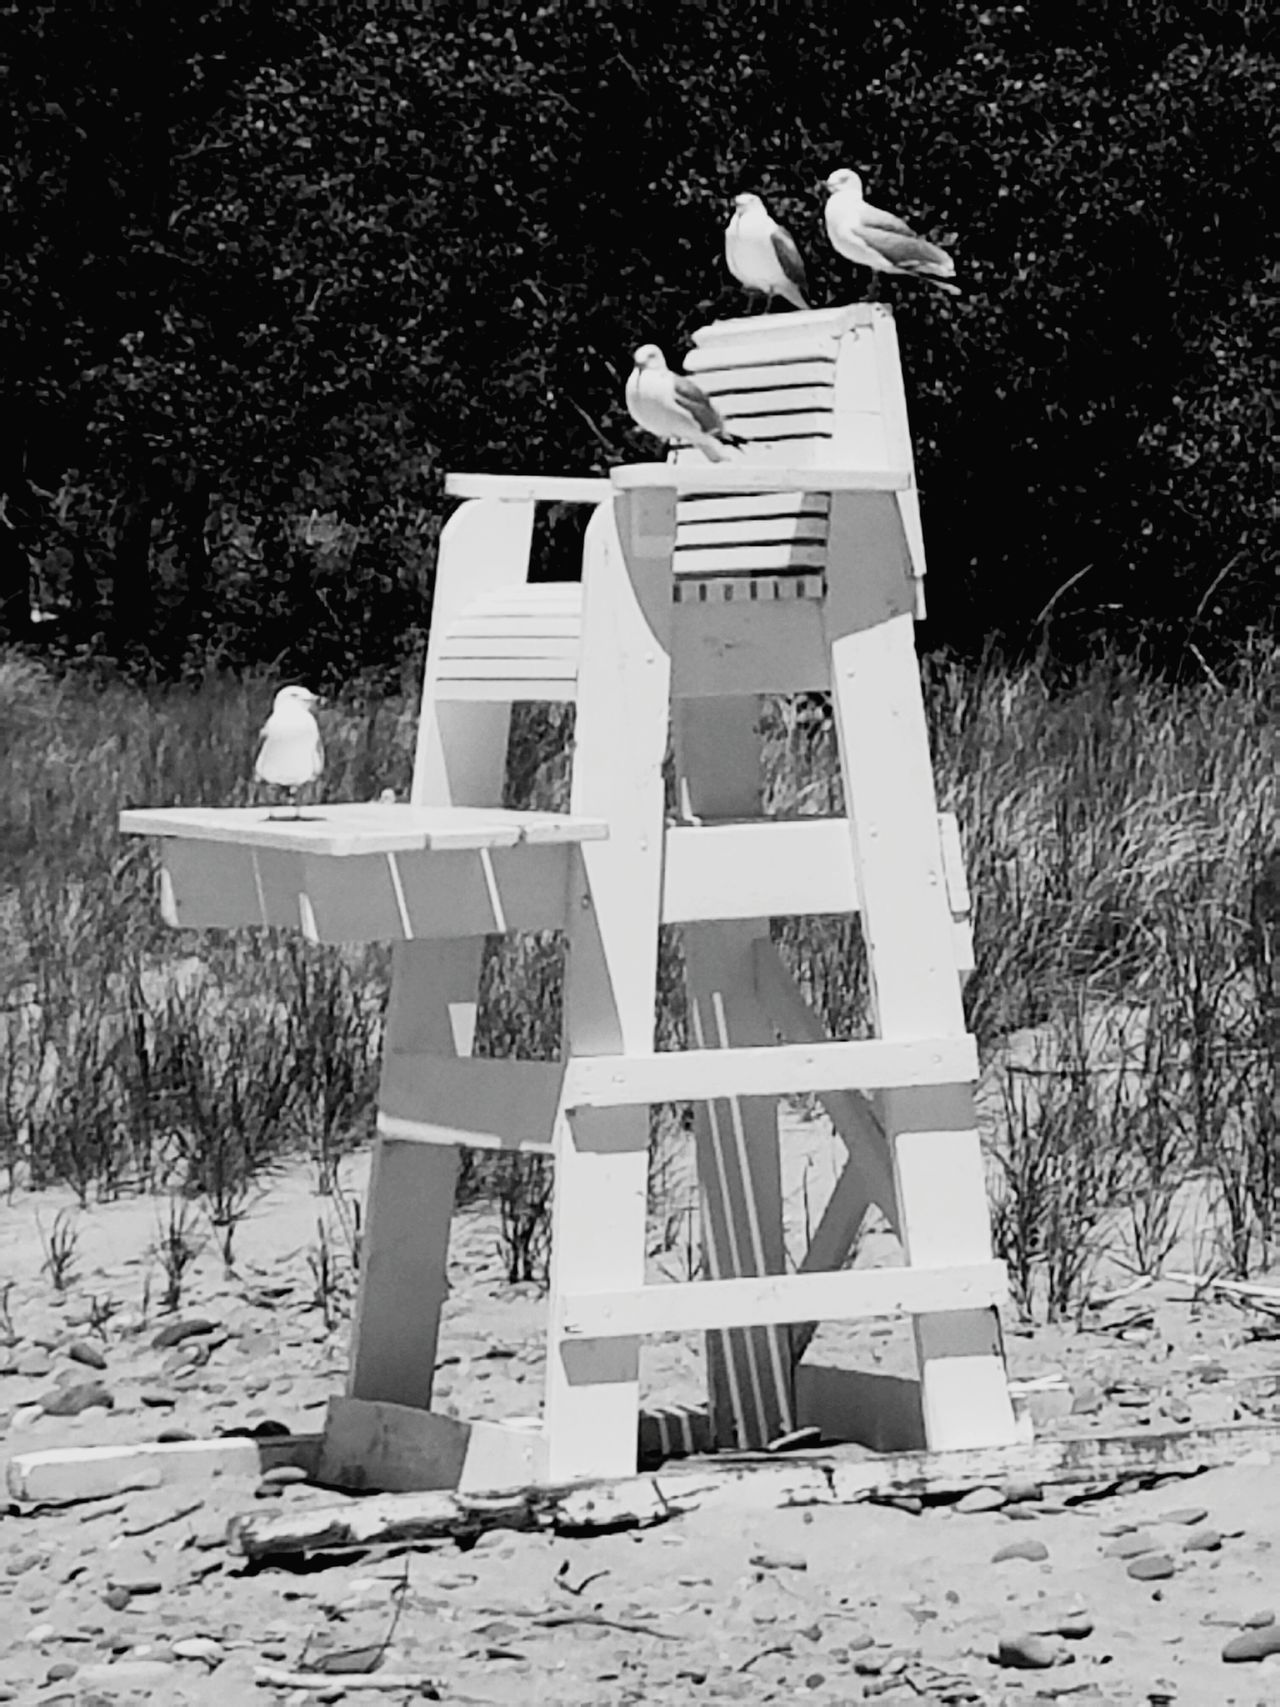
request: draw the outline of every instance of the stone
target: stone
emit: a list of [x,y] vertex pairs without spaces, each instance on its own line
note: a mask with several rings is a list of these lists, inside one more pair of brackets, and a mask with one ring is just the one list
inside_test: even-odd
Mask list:
[[104,1603],[113,1611],[122,1611],[128,1608],[131,1597],[128,1590],[121,1586],[112,1586],[107,1589],[103,1596]]
[[1059,1663],[1062,1651],[1057,1643],[1042,1635],[1032,1632],[1001,1638],[993,1661],[1000,1666],[1017,1669],[1047,1669]]
[[273,1467],[264,1472],[261,1479],[263,1484],[284,1486],[304,1483],[308,1482],[308,1472],[300,1466],[286,1464]]
[[961,1513],[969,1514],[997,1510],[1003,1507],[1007,1502],[1007,1495],[1003,1490],[993,1487],[983,1487],[972,1490],[964,1495],[955,1503],[954,1510]]
[[152,1340],[152,1349],[165,1350],[178,1346],[186,1339],[208,1335],[216,1331],[217,1323],[204,1318],[189,1318],[167,1324],[159,1330]]
[[67,1346],[67,1355],[72,1361],[95,1370],[106,1370],[107,1361],[102,1351],[91,1342],[78,1338]]
[[1110,1542],[1103,1550],[1105,1557],[1127,1560],[1132,1559],[1144,1554],[1154,1553],[1158,1547],[1158,1542],[1148,1531],[1138,1530],[1120,1536]]
[[1207,1509],[1200,1507],[1190,1507],[1165,1511],[1159,1515],[1158,1522],[1191,1527],[1203,1523],[1208,1515]]
[[1025,1560],[1031,1562],[1042,1562],[1048,1559],[1049,1551],[1045,1542],[1029,1537],[1024,1540],[1013,1541],[999,1548],[992,1556],[992,1563],[998,1563],[1014,1560]]
[[752,1554],[750,1561],[753,1567],[764,1570],[785,1570],[808,1571],[808,1559],[803,1555],[775,1549],[762,1550]]
[[1223,1542],[1223,1536],[1213,1528],[1205,1527],[1194,1531],[1182,1542],[1183,1552],[1194,1552],[1198,1551],[1215,1552],[1221,1549]]
[[95,1381],[74,1384],[53,1389],[39,1399],[40,1409],[47,1415],[57,1417],[68,1417],[77,1416],[92,1408],[112,1409],[114,1405],[114,1397],[102,1382]]
[[1148,1553],[1130,1560],[1126,1568],[1128,1575],[1136,1580],[1147,1581],[1165,1579],[1175,1574],[1174,1562],[1167,1554],[1157,1553]]
[[1229,1663],[1260,1661],[1274,1654],[1280,1654],[1280,1626],[1274,1624],[1263,1627],[1249,1629],[1227,1641],[1222,1651],[1222,1659]]
[[1276,1623],[1275,1613],[1269,1609],[1261,1609],[1249,1615],[1241,1621],[1242,1627],[1249,1629],[1258,1629],[1267,1627]]
[[212,1637],[200,1635],[177,1639],[172,1645],[174,1654],[179,1658],[184,1659],[200,1660],[211,1666],[219,1665],[224,1656],[225,1650],[222,1644]]

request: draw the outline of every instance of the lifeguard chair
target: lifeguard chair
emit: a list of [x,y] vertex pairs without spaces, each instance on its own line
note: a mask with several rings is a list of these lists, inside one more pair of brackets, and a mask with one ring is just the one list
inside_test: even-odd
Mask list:
[[[880,1448],[998,1446],[1020,1438],[1008,1391],[996,1310],[1007,1294],[1003,1265],[994,1261],[973,1101],[977,1049],[964,1024],[960,979],[971,964],[967,895],[956,823],[937,811],[912,624],[923,610],[924,553],[894,321],[886,306],[862,306],[720,323],[697,332],[687,365],[749,447],[716,466],[694,451],[590,480],[451,475],[446,490],[461,501],[441,539],[411,798],[407,804],[326,805],[305,821],[274,821],[264,809],[126,811],[123,829],[160,838],[163,912],[175,926],[287,925],[318,941],[395,943],[378,1124],[347,1392],[330,1403],[319,1479],[355,1488],[499,1487],[633,1472],[640,1438],[639,1347],[646,1334],[706,1332],[710,1412],[693,1445],[759,1447],[805,1425]],[[430,1410],[461,1145],[524,1149],[553,1157],[555,1177],[544,1409],[510,1425],[463,1423]],[[483,938],[491,932],[564,931],[564,1046],[559,1062],[477,1058],[472,1052]],[[830,692],[846,814],[784,821],[763,817],[757,721],[761,695]],[[875,1036],[831,1040],[770,943],[771,917],[857,912],[867,950]],[[692,1101],[706,1279],[646,1285],[645,1247],[651,1104]],[[779,1098],[816,1092],[848,1148],[848,1162],[797,1272],[786,1273],[777,1123]],[[569,812],[519,812],[501,808],[511,705],[526,699],[576,703]],[[814,1380],[801,1360],[816,1322],[909,1316],[919,1380],[886,1407],[883,1386],[827,1370]],[[538,501],[591,504],[580,584],[530,585],[527,570]],[[691,1046],[654,1052],[659,925],[682,927]],[[901,1239],[902,1267],[846,1268],[869,1208],[878,1204]],[[671,742],[677,810],[666,814],[663,770]]]

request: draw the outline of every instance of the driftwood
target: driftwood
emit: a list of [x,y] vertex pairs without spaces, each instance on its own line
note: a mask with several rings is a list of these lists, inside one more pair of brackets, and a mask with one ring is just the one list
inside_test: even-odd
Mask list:
[[688,1461],[669,1471],[606,1482],[525,1488],[485,1495],[438,1492],[377,1496],[338,1505],[270,1512],[253,1511],[231,1518],[228,1548],[252,1561],[271,1555],[456,1539],[468,1542],[489,1529],[544,1530],[569,1536],[650,1527],[700,1509],[760,1510],[786,1507],[837,1506],[904,1497],[945,1498],[1014,1478],[1047,1486],[1108,1486],[1134,1479],[1191,1474],[1237,1463],[1250,1454],[1263,1463],[1280,1450],[1280,1427],[1258,1424],[1194,1431],[1137,1434],[936,1453],[912,1453],[869,1459],[835,1450],[819,1454],[751,1462]]

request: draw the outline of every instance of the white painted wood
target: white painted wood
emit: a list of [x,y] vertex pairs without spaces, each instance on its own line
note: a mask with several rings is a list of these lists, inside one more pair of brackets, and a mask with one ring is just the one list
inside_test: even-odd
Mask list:
[[784,370],[776,376],[773,385],[766,388],[742,390],[735,385],[730,388],[713,382],[710,394],[714,394],[722,416],[738,430],[738,423],[750,421],[754,416],[797,414],[813,414],[829,418],[834,408],[832,383],[835,373],[833,367],[819,384],[806,384],[791,380]]
[[301,819],[273,816],[280,809],[261,807],[132,809],[119,814],[122,833],[234,843],[241,846],[299,852],[341,858],[400,852],[509,848],[521,844],[562,845],[606,838],[609,829],[605,821],[567,814],[511,811],[496,805],[446,807],[397,803],[343,803],[306,808]]
[[681,1052],[603,1056],[573,1060],[567,1067],[564,1094],[568,1108],[601,1109],[732,1096],[794,1095],[804,1091],[911,1086],[933,1087],[976,1079],[977,1059],[973,1038],[961,1036],[938,1039],[889,1040],[875,1039],[817,1045],[697,1049]]
[[677,1466],[612,1483],[524,1490],[488,1500],[443,1492],[377,1497],[327,1506],[260,1507],[231,1519],[227,1539],[229,1551],[251,1559],[323,1549],[452,1539],[498,1528],[575,1535],[651,1527],[695,1511],[738,1516],[767,1510],[846,1506],[903,1497],[957,1495],[1017,1478],[1040,1485],[1109,1487],[1136,1475],[1189,1474],[1245,1462],[1265,1469],[1280,1453],[1280,1428],[1251,1423],[1216,1429],[1022,1442],[981,1449],[899,1454],[869,1458],[861,1448],[813,1454]]
[[684,547],[674,555],[675,572],[681,579],[695,575],[734,576],[770,575],[805,570],[820,574],[825,567],[828,552],[825,542],[801,541],[783,544],[746,544],[739,546],[720,546],[704,549]]
[[678,509],[677,541],[686,528],[705,522],[762,520],[789,517],[827,517],[830,507],[829,496],[823,492],[769,492],[717,498],[686,497],[681,499]]
[[600,503],[611,496],[608,482],[605,478],[548,476],[519,476],[484,474],[452,473],[445,476],[445,491],[447,496],[465,499],[495,499],[506,502]]
[[563,1068],[557,1063],[522,1060],[474,1058],[456,1059],[427,1051],[413,1052],[403,1045],[384,1054],[377,1127],[385,1136],[420,1143],[465,1144],[476,1147],[545,1151],[551,1148],[553,1127],[560,1100]]
[[679,521],[676,546],[676,562],[678,568],[683,550],[694,547],[704,547],[775,544],[796,541],[815,541],[821,543],[825,555],[827,520],[825,514],[806,516],[746,518],[739,520],[712,521],[688,519],[682,514]]
[[474,660],[491,660],[507,663],[517,662],[541,664],[552,670],[565,663],[570,673],[576,674],[580,637],[575,627],[565,624],[572,630],[562,636],[495,631],[481,634],[453,631],[443,646],[442,675],[447,670],[462,674]]
[[[642,1054],[653,1049],[662,852],[663,774],[669,723],[672,552],[675,530],[675,494],[662,488],[622,496],[596,513],[588,527],[584,562],[583,645],[571,784],[571,810],[577,815],[608,820],[609,840],[581,846],[579,878],[569,905],[565,990],[565,1055],[571,1066],[595,1056]],[[549,1478],[623,1474],[635,1467],[638,1440],[639,1340],[633,1336],[599,1344],[568,1341],[558,1327],[556,1301],[568,1292],[594,1288],[625,1289],[644,1284],[649,1114],[643,1106],[618,1107],[601,1118],[570,1119],[567,1104],[555,1126],[555,1169],[545,1414]]]
[[258,1478],[270,1468],[289,1464],[313,1473],[322,1437],[310,1434],[256,1439],[236,1438],[92,1447],[80,1446],[14,1454],[6,1466],[6,1487],[10,1499],[42,1505],[56,1505],[103,1498],[132,1491],[200,1483],[226,1477]]
[[[716,1280],[781,1274],[786,1266],[776,1095],[699,1100],[695,1103],[694,1122],[704,1272]],[[757,697],[676,702],[673,727],[673,753],[678,810],[685,818],[759,813],[763,786]],[[775,1325],[748,1322],[707,1325],[735,1330],[708,1335],[706,1359],[714,1437],[722,1447],[762,1446],[793,1429],[790,1336]],[[758,918],[727,924],[692,923],[682,932],[689,1048],[768,1047],[775,1038],[756,997],[753,967],[757,941],[768,936],[768,919]]]
[[824,642],[820,603],[810,599],[768,602],[744,599],[716,605],[691,600],[676,605],[673,618],[673,692],[680,698],[713,697],[749,692],[787,694],[805,691],[824,691],[829,683],[829,652]]
[[854,493],[895,492],[906,489],[910,479],[905,470],[892,468],[858,469],[772,465],[764,459],[748,461],[744,459],[719,463],[663,463],[627,465],[611,469],[611,479],[617,491],[628,492],[646,488],[669,488],[681,496],[689,494],[711,497],[746,492],[803,492]]
[[[830,641],[833,707],[869,962],[877,1030],[882,1038],[963,1037],[965,1029],[954,955],[926,725],[914,644],[909,558],[898,517],[890,526],[881,508],[835,499],[832,506],[831,559],[825,613]],[[931,1088],[887,1087],[881,1106],[893,1156],[901,1235],[908,1263],[939,1268],[986,1262],[991,1254],[984,1172],[973,1115],[972,1072],[957,1071]],[[915,1330],[927,1440],[934,1450],[993,1444],[1016,1437],[994,1309],[918,1317]]]
[[834,416],[830,410],[789,413],[781,410],[775,413],[754,415],[750,414],[739,415],[729,412],[728,416],[733,434],[751,443],[758,441],[800,441],[831,438],[834,430]]
[[446,711],[451,707],[474,707],[480,705],[508,707],[519,701],[534,703],[573,703],[576,698],[576,675],[567,673],[553,678],[544,675],[528,677],[513,685],[508,675],[499,673],[463,678],[445,676],[439,683],[437,704]]
[[797,1274],[652,1285],[629,1292],[561,1295],[559,1302],[562,1332],[573,1339],[689,1332],[751,1324],[783,1324],[813,1319],[830,1321],[867,1319],[996,1306],[1007,1299],[1007,1277],[1003,1263],[991,1261],[962,1268],[933,1269],[921,1266]]
[[530,657],[460,657],[446,652],[442,657],[436,681],[436,697],[438,708],[454,696],[454,687],[472,682],[509,684],[511,689],[506,698],[506,703],[540,698],[535,686],[544,682],[573,684],[577,673],[577,657],[574,651],[549,651],[545,655]]
[[723,397],[763,392],[770,393],[788,388],[830,391],[836,380],[836,356],[833,348],[827,355],[785,362],[725,367],[699,366],[697,383],[706,394],[718,400]]
[[[824,573],[813,569],[789,568],[769,574],[752,574],[698,573],[680,575],[675,582],[675,599],[678,604],[713,604],[720,606],[734,602],[763,605],[796,600],[819,600],[824,596]],[[715,697],[694,691],[689,698]]]

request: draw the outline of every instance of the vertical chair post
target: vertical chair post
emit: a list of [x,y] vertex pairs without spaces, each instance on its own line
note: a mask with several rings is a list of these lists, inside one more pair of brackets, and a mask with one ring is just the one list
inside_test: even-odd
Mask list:
[[[449,1238],[461,1157],[457,1147],[379,1136],[375,1140],[346,1396],[426,1409],[431,1402],[441,1313],[447,1292]],[[532,539],[533,503],[482,499],[465,502],[442,530],[411,793],[412,803],[425,806],[476,806],[501,804],[511,712],[507,704],[441,702],[436,691],[440,648],[459,612],[477,597],[524,583]],[[399,1051],[450,1059],[471,1054],[484,939],[396,943],[384,1048],[384,1066]]]
[[[831,658],[833,713],[853,849],[877,1034],[886,1040],[966,1035],[960,985],[951,947],[951,922],[937,821],[935,790],[914,635],[912,590],[894,494],[839,496],[832,501],[830,579],[824,617]],[[989,1213],[970,1085],[886,1090],[880,1102],[893,1165],[900,1235],[908,1265],[954,1266],[991,1261]],[[935,1451],[1011,1442],[1018,1437],[1006,1380],[997,1311],[989,1307],[913,1317],[926,1445]]]
[[[568,908],[564,1057],[650,1053],[654,1042],[663,845],[664,763],[668,737],[671,670],[671,560],[676,504],[670,491],[616,497],[589,522],[584,560],[583,629],[571,787],[571,813],[608,820],[609,838],[582,846]],[[567,1294],[636,1288],[644,1283],[650,1122],[648,1106],[640,1105],[582,1113],[562,1104],[554,1136],[555,1171],[545,1418],[549,1479],[630,1474],[635,1469],[639,1423],[639,1337],[565,1340],[559,1302]]]

